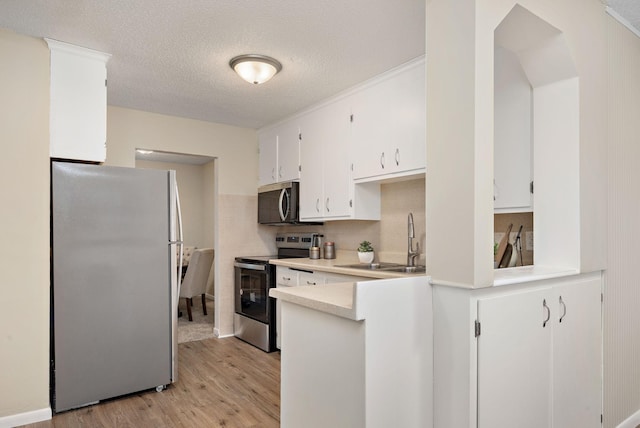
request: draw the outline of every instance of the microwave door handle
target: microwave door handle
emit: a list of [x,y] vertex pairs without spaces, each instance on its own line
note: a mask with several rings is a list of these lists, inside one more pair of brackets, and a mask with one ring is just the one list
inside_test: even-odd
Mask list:
[[[290,201],[289,194],[286,189],[282,189],[280,194],[279,201],[279,212],[281,220],[282,221],[286,221],[287,216],[289,215],[290,207]],[[286,210],[283,206],[283,203],[286,196]]]

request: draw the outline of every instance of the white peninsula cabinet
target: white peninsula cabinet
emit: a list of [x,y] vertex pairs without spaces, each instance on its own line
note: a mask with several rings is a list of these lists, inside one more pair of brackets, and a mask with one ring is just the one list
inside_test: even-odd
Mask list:
[[353,179],[363,181],[384,178],[393,178],[424,173],[426,165],[426,93],[425,64],[424,60],[417,61],[386,74],[353,95],[353,110],[352,144],[353,152]]
[[277,126],[261,130],[258,136],[259,144],[259,185],[263,185],[296,180],[300,178],[299,171],[300,160],[299,157],[299,146],[300,132],[297,121],[290,121]]
[[[303,286],[322,285],[334,283],[362,281],[372,280],[374,278],[369,278],[316,271],[312,271],[289,268],[289,267],[278,266],[276,269],[276,288]],[[281,332],[281,305],[280,301],[276,301],[276,347],[281,350],[280,330]]]
[[281,396],[281,428],[363,428],[412,427],[430,428],[432,424],[432,345],[431,290],[425,276],[407,278],[271,289],[270,296],[277,298],[282,306]]
[[102,162],[106,160],[107,75],[106,64],[111,55],[96,51],[45,38],[50,50],[50,157],[55,158]]
[[434,422],[436,427],[521,428],[601,427],[601,276],[600,272],[557,279],[474,290],[434,286]]

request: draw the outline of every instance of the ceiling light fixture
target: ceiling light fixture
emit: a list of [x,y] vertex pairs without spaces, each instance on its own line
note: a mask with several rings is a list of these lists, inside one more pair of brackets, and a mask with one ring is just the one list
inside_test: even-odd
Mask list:
[[140,154],[152,154],[153,152],[152,150],[136,149],[136,152]]
[[230,66],[241,78],[250,83],[259,84],[263,83],[269,80],[283,68],[280,62],[267,56],[252,54],[247,55],[242,55],[232,58],[229,63]]

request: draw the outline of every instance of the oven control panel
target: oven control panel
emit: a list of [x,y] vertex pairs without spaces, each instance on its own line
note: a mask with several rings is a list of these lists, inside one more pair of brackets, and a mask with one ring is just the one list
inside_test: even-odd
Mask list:
[[310,232],[306,233],[278,233],[276,236],[276,244],[277,248],[298,248],[307,249],[312,246],[313,238],[317,235],[322,236],[321,234]]

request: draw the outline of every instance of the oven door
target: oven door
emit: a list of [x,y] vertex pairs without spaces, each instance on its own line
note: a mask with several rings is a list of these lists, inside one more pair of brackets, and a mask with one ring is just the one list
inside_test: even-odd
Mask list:
[[250,263],[234,262],[235,276],[235,312],[263,323],[268,324],[271,311],[269,307],[270,302],[268,295],[270,284],[270,264],[252,264]]

